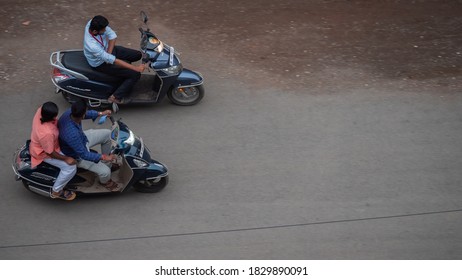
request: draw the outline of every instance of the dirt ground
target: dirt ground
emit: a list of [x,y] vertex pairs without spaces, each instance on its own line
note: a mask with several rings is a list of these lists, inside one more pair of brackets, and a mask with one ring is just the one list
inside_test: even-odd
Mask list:
[[[77,4],[66,0],[35,0],[21,1],[2,0],[0,15],[1,32],[0,75],[2,80],[22,80],[25,74],[40,73],[48,69],[48,56],[52,50],[71,48],[81,48],[82,28],[90,15],[100,13],[108,17],[112,26],[119,34],[119,42],[137,48],[138,36],[136,29],[139,25],[138,11],[145,10],[151,17],[150,25],[161,39],[175,45],[179,51],[186,50],[188,55],[183,60],[194,63],[197,68],[206,67],[222,78],[237,76],[252,86],[260,88],[270,86],[303,93],[318,94],[341,92],[344,88],[391,87],[395,89],[450,92],[458,93],[462,87],[461,79],[462,53],[462,1],[306,1],[302,0],[280,1],[226,1],[222,0],[192,1],[81,1]],[[48,80],[47,75],[37,75],[36,81]],[[24,37],[30,38],[25,44]]]

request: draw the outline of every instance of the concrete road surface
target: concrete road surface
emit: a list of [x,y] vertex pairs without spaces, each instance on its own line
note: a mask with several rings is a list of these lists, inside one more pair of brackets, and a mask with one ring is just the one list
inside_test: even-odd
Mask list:
[[[20,1],[2,0],[0,12],[0,129],[2,133],[0,183],[0,259],[462,259],[462,38],[462,4],[455,1],[210,1],[102,1],[34,0]],[[200,104],[190,107],[174,106],[167,100],[154,106],[124,106],[118,114],[131,129],[142,137],[157,159],[169,167],[171,180],[167,188],[159,194],[143,194],[130,190],[118,195],[79,198],[73,202],[55,201],[30,193],[14,178],[11,164],[13,152],[30,136],[31,122],[35,110],[45,101],[54,101],[64,111],[69,105],[56,93],[50,79],[49,55],[52,51],[81,48],[85,23],[96,14],[104,14],[118,35],[118,45],[138,48],[138,12],[143,9],[148,13],[152,30],[163,40],[181,52],[183,65],[204,74],[206,95]],[[87,120],[83,127],[97,127]]]

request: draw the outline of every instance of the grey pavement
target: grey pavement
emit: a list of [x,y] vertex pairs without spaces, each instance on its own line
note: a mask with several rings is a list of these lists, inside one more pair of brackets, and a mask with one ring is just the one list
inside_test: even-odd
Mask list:
[[[170,171],[170,184],[159,194],[143,194],[130,190],[119,195],[80,198],[72,202],[53,201],[29,192],[14,177],[10,166],[14,150],[29,136],[32,117],[38,105],[48,100],[56,102],[62,111],[68,106],[62,97],[54,94],[49,75],[48,55],[53,50],[70,48],[76,42],[62,41],[46,42],[53,34],[28,34],[37,50],[34,57],[24,46],[26,39],[1,34],[3,69],[13,69],[18,75],[3,76],[0,90],[2,145],[0,178],[0,259],[461,259],[462,255],[462,145],[462,97],[459,93],[461,76],[450,77],[437,87],[429,86],[436,80],[412,81],[378,78],[357,66],[343,67],[332,65],[308,78],[317,85],[302,87],[274,70],[263,73],[221,53],[213,43],[209,53],[179,38],[185,31],[157,20],[156,24],[169,43],[181,50],[183,64],[204,74],[206,95],[200,104],[190,107],[178,107],[166,101],[154,106],[124,106],[119,115],[133,131],[142,137],[156,159],[166,164]],[[73,22],[68,38],[80,36],[79,24]],[[9,62],[8,53],[19,62],[22,56],[27,57],[19,66]],[[138,27],[133,19],[120,36]],[[120,42],[137,44],[137,36],[133,35]],[[350,71],[364,72],[355,80],[342,80],[354,76]],[[31,79],[21,82],[28,69]],[[83,126],[96,126],[88,121]]]

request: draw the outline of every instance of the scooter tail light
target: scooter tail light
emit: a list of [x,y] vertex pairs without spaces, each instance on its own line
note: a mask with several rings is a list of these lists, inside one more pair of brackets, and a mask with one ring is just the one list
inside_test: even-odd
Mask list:
[[63,73],[57,68],[53,68],[52,77],[56,84],[62,81],[70,78],[71,77]]
[[20,170],[27,168],[30,168],[31,165],[28,162],[20,161],[17,166],[17,169]]

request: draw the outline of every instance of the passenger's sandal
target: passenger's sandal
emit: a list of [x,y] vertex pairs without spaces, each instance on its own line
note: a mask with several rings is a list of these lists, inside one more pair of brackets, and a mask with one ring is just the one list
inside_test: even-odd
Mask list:
[[65,190],[61,190],[63,191],[57,192],[51,191],[50,196],[51,198],[56,199],[60,199],[68,201],[71,201],[75,199],[76,197],[76,193],[71,191]]

